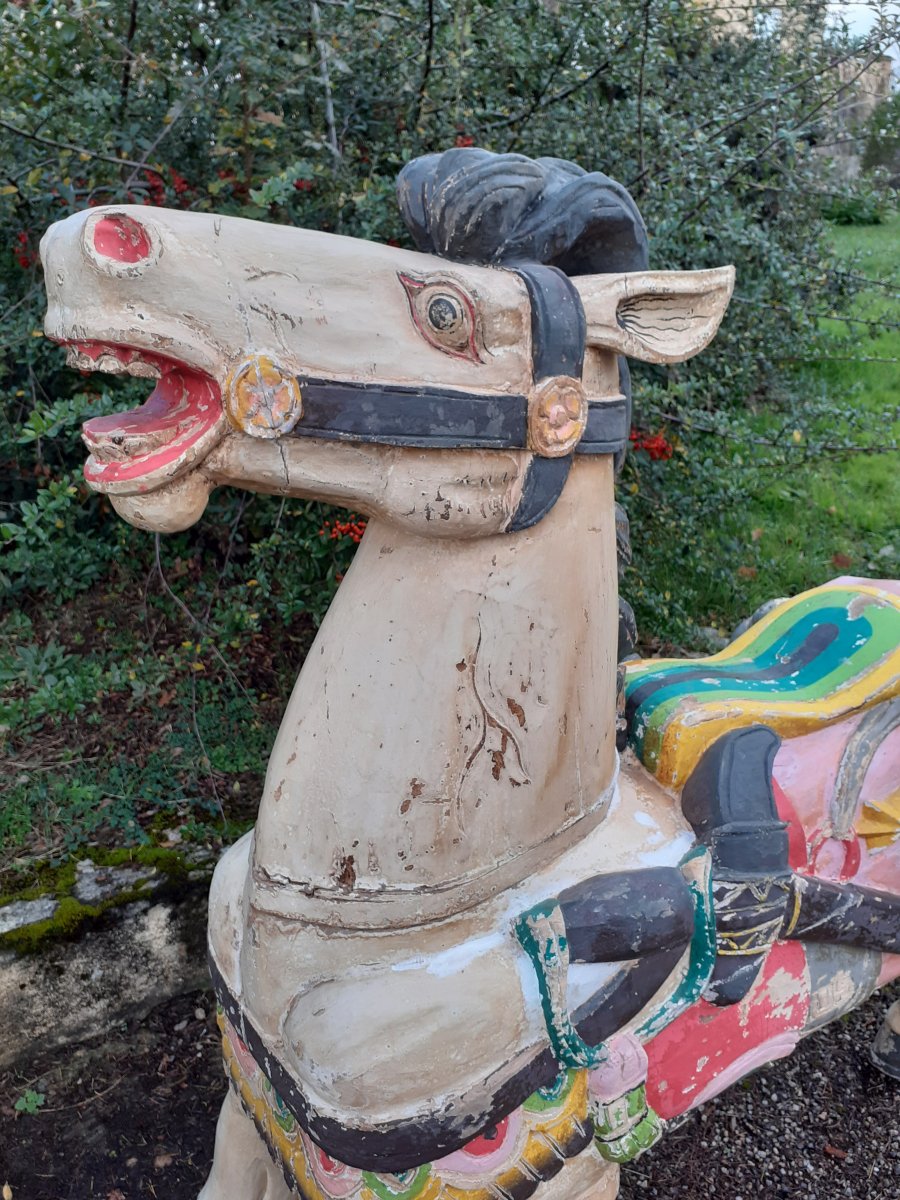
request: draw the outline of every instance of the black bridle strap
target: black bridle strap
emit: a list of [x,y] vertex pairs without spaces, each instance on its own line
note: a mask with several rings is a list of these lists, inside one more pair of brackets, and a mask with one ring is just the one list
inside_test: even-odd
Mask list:
[[[566,275],[556,268],[529,263],[513,267],[524,281],[531,301],[532,356],[534,382],[557,375],[581,379],[585,352],[586,320],[579,294]],[[563,490],[572,462],[572,454],[559,458],[533,457],[527,471],[520,502],[508,527],[508,532],[517,532],[532,527],[552,509]],[[628,432],[626,428],[623,432],[623,445]]]
[[[487,394],[438,388],[339,381],[299,377],[304,414],[289,436],[439,449],[528,449],[528,397],[520,394]],[[581,378],[585,353],[586,321],[579,294],[566,275],[554,267],[526,263],[510,266],[522,279],[528,289],[531,311],[533,382],[556,377]],[[507,528],[511,533],[532,527],[553,507],[562,491],[572,464],[572,456],[547,458],[534,453],[528,467],[519,504]],[[613,454],[625,448],[628,434],[627,397],[619,396],[589,403],[586,429],[574,452],[585,454]]]
[[[423,448],[527,449],[527,397],[519,394],[481,394],[411,386],[355,383],[300,377],[299,383],[303,400],[303,417],[288,436],[363,442]],[[626,403],[624,395],[589,404],[587,427],[576,452],[607,455],[623,448],[627,440]]]

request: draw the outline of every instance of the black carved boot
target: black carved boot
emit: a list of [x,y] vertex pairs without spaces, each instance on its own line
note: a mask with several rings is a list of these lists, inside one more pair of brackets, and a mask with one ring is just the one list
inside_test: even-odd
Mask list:
[[703,998],[719,1006],[737,1003],[746,995],[757,977],[768,949],[781,934],[791,893],[792,874],[789,866],[787,828],[777,815],[772,786],[772,764],[781,739],[766,726],[750,726],[725,734],[706,750],[682,792],[682,810],[701,841],[708,845],[712,854],[713,897],[715,909],[717,959]]

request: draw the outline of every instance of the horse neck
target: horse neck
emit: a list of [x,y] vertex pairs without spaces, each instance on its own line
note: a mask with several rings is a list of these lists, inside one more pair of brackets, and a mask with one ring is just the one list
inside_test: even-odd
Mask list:
[[502,886],[514,884],[573,842],[606,813],[615,771],[614,731],[617,595],[611,459],[577,459],[562,496],[548,516],[527,532],[466,540],[414,536],[392,524],[373,519],[316,639],[294,689],[272,754],[255,836],[254,878],[259,906],[291,916],[355,926],[403,924],[426,915],[448,916]]

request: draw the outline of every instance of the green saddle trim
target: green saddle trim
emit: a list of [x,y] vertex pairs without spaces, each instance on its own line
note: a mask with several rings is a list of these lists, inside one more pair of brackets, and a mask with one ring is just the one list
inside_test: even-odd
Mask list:
[[515,922],[515,932],[519,942],[532,962],[537,978],[545,1021],[554,1055],[559,1063],[567,1067],[592,1068],[604,1062],[608,1056],[605,1044],[591,1046],[581,1038],[571,1021],[567,1002],[569,953],[563,915],[558,903],[554,900],[535,906],[521,915]]
[[[577,1068],[595,1068],[607,1060],[609,1054],[605,1043],[590,1046],[576,1030],[569,1015],[568,994],[569,951],[564,919],[560,906],[555,899],[535,906],[520,915],[514,923],[515,936],[532,963],[538,983],[545,1023],[554,1056],[562,1066]],[[671,995],[648,1017],[637,1031],[637,1036],[644,1042],[657,1034],[700,997],[711,976],[716,958],[715,922],[711,873],[707,871],[703,886],[693,879],[688,880],[694,908],[694,929],[690,946],[687,970]],[[681,862],[681,868],[709,854],[705,846],[693,849]]]

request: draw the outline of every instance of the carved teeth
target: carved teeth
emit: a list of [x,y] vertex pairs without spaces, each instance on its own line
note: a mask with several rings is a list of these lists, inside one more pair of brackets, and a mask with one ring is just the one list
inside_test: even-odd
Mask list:
[[126,374],[126,365],[114,355],[110,354],[102,354],[94,361],[94,370],[105,373],[120,374]]
[[66,347],[66,359],[67,365],[76,369],[86,371],[94,371],[97,365],[95,360],[85,353],[80,351],[75,347],[70,345]]
[[88,446],[95,459],[102,462],[128,462],[134,457],[147,454],[167,444],[171,436],[169,431],[161,429],[149,429],[136,433],[112,433],[105,436],[102,441],[89,441]]
[[161,373],[159,368],[155,365],[138,358],[136,358],[127,364],[126,370],[129,375],[136,377],[152,379],[156,379],[160,378]]
[[158,380],[161,373],[157,366],[140,358],[137,354],[129,361],[123,361],[116,352],[102,353],[96,358],[71,344],[66,347],[66,357],[67,365],[82,371],[92,372],[96,371],[120,375],[126,374],[135,377]]

